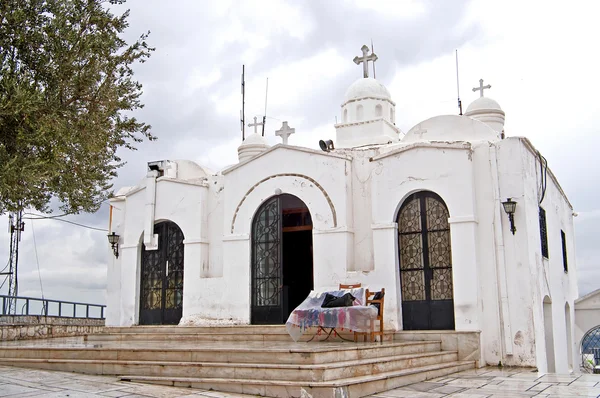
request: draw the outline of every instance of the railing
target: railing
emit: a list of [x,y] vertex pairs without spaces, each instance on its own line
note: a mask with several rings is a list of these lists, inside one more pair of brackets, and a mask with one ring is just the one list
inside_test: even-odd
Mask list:
[[[35,298],[29,297],[12,296],[0,295],[0,299],[2,300],[1,315],[34,316],[48,316],[66,318],[77,318],[104,319],[105,305],[57,300]],[[10,310],[10,308],[15,308],[14,314]],[[20,313],[17,312],[20,307]]]

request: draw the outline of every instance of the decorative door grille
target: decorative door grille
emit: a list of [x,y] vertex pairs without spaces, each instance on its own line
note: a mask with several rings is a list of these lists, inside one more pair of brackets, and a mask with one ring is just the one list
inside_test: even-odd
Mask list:
[[403,204],[398,216],[399,240],[399,257],[404,330],[450,329],[454,329],[453,291],[451,254],[450,228],[448,223],[449,213],[441,197],[429,192],[420,192],[410,196]]

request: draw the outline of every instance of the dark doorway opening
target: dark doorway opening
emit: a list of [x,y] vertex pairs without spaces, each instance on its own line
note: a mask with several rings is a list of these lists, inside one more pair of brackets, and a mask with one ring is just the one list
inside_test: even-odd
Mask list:
[[158,234],[158,250],[147,250],[144,244],[142,248],[141,263],[140,314],[139,325],[172,324],[178,324],[182,316],[183,288],[184,262],[184,236],[180,228],[174,222],[161,222],[154,225],[154,234]]
[[284,324],[289,315],[307,296],[313,288],[312,224],[310,213],[304,202],[294,196],[285,194],[271,198],[261,206],[254,218],[252,227],[251,324]]

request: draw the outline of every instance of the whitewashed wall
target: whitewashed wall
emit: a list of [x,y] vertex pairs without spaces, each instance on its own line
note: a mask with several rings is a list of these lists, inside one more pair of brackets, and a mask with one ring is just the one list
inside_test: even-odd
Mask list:
[[[373,288],[386,287],[386,329],[402,330],[401,297],[398,263],[397,213],[405,198],[418,191],[430,191],[439,195],[447,205],[450,214],[456,331],[481,331],[481,364],[535,366],[544,371],[547,364],[544,325],[543,300],[547,295],[551,301],[556,371],[565,372],[573,361],[576,342],[574,322],[568,327],[565,306],[574,321],[574,300],[577,294],[573,236],[572,208],[549,171],[543,205],[547,213],[549,259],[541,259],[538,211],[539,160],[529,142],[518,137],[497,141],[455,141],[423,142],[413,134],[409,142],[385,147],[339,150],[329,153],[279,145],[250,160],[213,175],[183,181],[160,177],[157,184],[156,220],[170,220],[178,224],[185,236],[184,317],[194,315],[202,319],[241,323],[250,322],[250,231],[253,217],[262,203],[276,194],[294,194],[308,206],[313,222],[314,288],[335,288],[341,282],[360,282]],[[143,184],[113,200],[113,230],[121,236],[121,256],[109,263],[107,325],[130,325],[138,323],[141,238],[144,220],[145,190]],[[420,135],[451,137],[466,125],[473,136],[491,134],[481,123],[450,117],[454,130],[435,131],[445,126],[443,117],[421,125]],[[515,217],[517,232],[513,235],[501,204],[508,196],[518,202]],[[566,232],[569,272],[563,271],[560,229]],[[568,329],[572,337],[569,349]]]

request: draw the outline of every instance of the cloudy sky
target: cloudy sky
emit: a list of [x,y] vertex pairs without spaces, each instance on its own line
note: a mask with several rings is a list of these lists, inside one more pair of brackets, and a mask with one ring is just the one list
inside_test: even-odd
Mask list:
[[[600,146],[600,101],[594,99],[600,90],[600,57],[598,50],[600,3],[595,1],[552,2],[544,1],[501,1],[322,0],[189,1],[131,0],[114,12],[131,9],[130,27],[126,34],[130,41],[150,29],[150,43],[157,48],[150,61],[136,68],[136,76],[144,86],[145,107],[137,116],[151,124],[158,141],[139,145],[139,151],[120,153],[128,162],[115,182],[115,187],[135,185],[145,174],[147,160],[188,158],[216,170],[236,162],[241,136],[239,126],[241,65],[246,64],[247,87],[246,118],[264,113],[265,81],[269,79],[268,116],[266,134],[273,145],[279,141],[273,134],[285,119],[296,131],[289,143],[318,148],[318,139],[335,137],[334,125],[346,89],[363,71],[351,61],[363,45],[373,41],[379,60],[376,65],[377,79],[387,86],[396,104],[397,125],[405,132],[420,121],[439,114],[457,114],[454,50],[459,49],[460,93],[465,107],[479,95],[471,91],[481,77],[493,87],[485,93],[498,101],[506,112],[506,133],[510,136],[527,136],[543,154],[580,216],[575,219],[580,295],[600,287],[600,250],[595,223],[600,223],[599,183],[600,171],[596,148]],[[40,297],[42,285],[45,298],[105,303],[106,264],[109,254],[106,233],[52,220],[27,221],[22,243],[19,267],[19,295]],[[66,220],[102,229],[108,225],[108,205],[104,205],[98,213],[70,216]],[[8,259],[9,236],[4,228],[0,231],[0,259]]]

